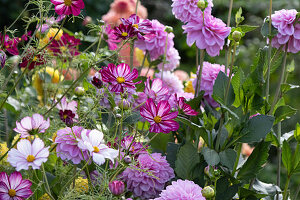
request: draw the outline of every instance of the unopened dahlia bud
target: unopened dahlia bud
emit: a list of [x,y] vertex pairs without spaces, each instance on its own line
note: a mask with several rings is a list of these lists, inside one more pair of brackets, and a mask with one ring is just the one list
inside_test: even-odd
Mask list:
[[88,25],[88,24],[92,23],[92,18],[90,16],[86,16],[83,21],[82,24],[84,26]]
[[169,33],[173,32],[173,28],[170,26],[166,26],[165,29],[166,32]]
[[200,8],[203,12],[205,9],[206,7],[207,9],[208,3],[206,0],[199,0],[197,4],[198,8]]
[[123,99],[119,102],[118,107],[119,105],[120,109],[127,110],[130,108],[130,103],[127,99]]
[[235,42],[239,42],[242,36],[241,32],[237,31],[235,31],[232,33],[232,37]]
[[7,57],[4,51],[2,50],[0,50],[0,68],[2,68],[6,65],[5,64]]
[[202,196],[206,198],[207,199],[213,198],[215,196],[215,192],[213,188],[211,186],[207,186],[203,188],[201,192],[202,192]]
[[123,193],[125,189],[125,185],[123,181],[120,181],[116,180],[109,183],[109,190],[110,190],[112,194],[117,196]]
[[130,164],[132,161],[132,160],[130,156],[126,156],[124,157],[124,161],[126,164]]
[[85,93],[85,91],[83,87],[76,87],[74,92],[76,92],[74,93],[78,96],[83,96]]

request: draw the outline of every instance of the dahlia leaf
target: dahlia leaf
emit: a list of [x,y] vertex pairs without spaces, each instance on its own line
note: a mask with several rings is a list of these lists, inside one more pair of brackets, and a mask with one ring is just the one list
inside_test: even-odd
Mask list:
[[292,108],[291,106],[285,105],[286,106],[281,106],[277,108],[274,115],[276,120],[275,119],[275,124],[277,124],[277,123],[286,119],[296,114],[297,110],[297,109]]
[[218,165],[220,161],[220,157],[216,151],[207,147],[205,147],[202,149],[202,153],[203,155],[205,160],[209,166],[214,166]]
[[233,170],[234,165],[236,160],[237,154],[237,152],[235,150],[231,149],[226,149],[226,150],[219,153],[220,159],[221,164],[227,167],[231,170]]
[[229,78],[226,76],[224,72],[220,71],[213,87],[213,97],[217,102],[222,104],[226,106],[228,106],[232,105],[235,100],[235,96],[232,84],[230,82],[230,86],[227,97],[226,102],[225,101],[226,91]]

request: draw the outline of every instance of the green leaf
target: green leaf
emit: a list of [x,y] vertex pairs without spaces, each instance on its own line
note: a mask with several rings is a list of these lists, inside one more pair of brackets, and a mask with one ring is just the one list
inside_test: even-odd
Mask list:
[[205,160],[209,166],[215,166],[220,163],[220,158],[217,152],[214,150],[207,147],[203,147],[201,152],[203,155]]
[[300,86],[299,85],[295,85],[284,83],[286,84],[282,84],[281,86],[281,89],[282,93],[285,93],[293,89],[298,89]]
[[233,88],[231,82],[230,85],[227,97],[227,101],[225,104],[225,95],[228,83],[229,78],[226,76],[224,72],[220,71],[213,87],[213,97],[217,102],[226,106],[228,106],[232,105],[235,100],[235,96]]
[[[155,138],[151,140],[150,144],[152,148],[156,150],[156,151],[159,150],[159,152],[166,152],[167,150],[167,145],[170,138],[171,136],[172,138],[172,133],[167,133],[169,134],[158,134]],[[155,134],[156,133],[151,133],[149,135],[151,139]]]
[[226,150],[219,153],[220,159],[221,164],[227,167],[231,170],[233,170],[234,165],[236,160],[237,154],[235,150],[231,149],[226,149]]
[[237,141],[241,142],[248,143],[258,142],[262,139],[270,132],[273,125],[274,119],[272,116],[262,115],[258,115],[248,120],[240,134],[243,136]]
[[227,177],[224,176],[217,180],[216,191],[216,200],[232,200],[232,199],[238,191],[240,184],[236,184],[232,185],[228,180]]
[[241,68],[238,68],[237,72],[235,72],[233,78],[232,76],[232,81],[231,81],[235,95],[235,100],[233,104],[235,107],[239,107],[241,105],[241,101],[242,103],[244,97],[242,87],[241,89],[241,85],[244,80],[244,74]]
[[298,122],[296,125],[296,128],[294,132],[294,136],[298,143],[300,142],[300,126]]
[[273,146],[274,145],[275,147],[279,147],[279,144],[280,146],[277,136],[273,133],[275,132],[269,132],[271,133],[267,134],[265,141],[267,142],[271,142]]
[[136,87],[136,91],[139,92],[143,92],[145,87],[145,83],[147,80],[147,78],[142,76],[139,76],[138,78],[133,81],[136,82],[141,81],[141,83],[137,84]]
[[192,174],[192,170],[200,161],[200,157],[198,153],[196,148],[190,143],[186,143],[185,145],[181,147],[178,154],[177,155],[177,159],[175,163],[175,171],[178,177],[182,178],[183,179],[187,179],[191,180],[194,178]]
[[240,7],[235,16],[235,18],[236,26],[237,26],[242,22],[244,21],[244,17],[242,15],[242,8]]
[[291,149],[287,141],[285,140],[283,141],[282,152],[282,161],[284,165],[287,170],[288,174],[290,175],[291,172],[293,168],[292,163],[292,156]]
[[196,130],[204,129],[205,128],[201,126],[194,123],[188,119],[184,117],[178,116],[177,115],[176,121],[181,122],[190,127],[191,129]]
[[278,32],[276,28],[272,26],[271,27],[271,34],[269,34],[269,20],[267,17],[264,21],[264,22],[261,28],[261,33],[263,37],[269,37],[269,36],[273,37],[278,34],[276,33]]
[[200,108],[201,102],[203,98],[203,94],[204,96],[205,91],[202,91],[200,92],[198,97],[194,98],[187,102],[187,104],[191,106],[191,108],[195,110],[199,110]]
[[244,33],[250,32],[258,28],[259,26],[244,25],[241,25],[238,27],[242,29],[240,30]]
[[265,194],[261,194],[254,192],[256,191],[251,190],[241,187],[239,190],[239,198],[242,199],[248,199],[246,200],[253,199],[260,199],[269,195]]
[[269,153],[268,155],[270,144],[271,143],[262,141],[256,145],[255,148],[252,153],[242,167],[241,167],[237,176],[238,179],[243,180],[249,180],[255,178],[262,168],[262,167],[267,161]]
[[275,117],[275,124],[288,118],[289,117],[290,117],[296,114],[297,110],[287,105],[283,106],[281,106],[277,108],[274,115]]
[[180,147],[180,144],[177,144],[172,142],[168,142],[167,146],[166,157],[167,160],[170,165],[174,170],[175,168],[175,163],[177,154]]

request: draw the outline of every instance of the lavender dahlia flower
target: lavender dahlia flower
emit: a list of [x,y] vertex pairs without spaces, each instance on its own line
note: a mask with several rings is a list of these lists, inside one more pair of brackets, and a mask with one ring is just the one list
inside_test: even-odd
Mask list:
[[168,88],[169,92],[169,94],[177,93],[181,93],[185,92],[183,90],[184,87],[182,83],[176,75],[175,77],[175,74],[169,71],[164,71],[163,73],[163,77],[161,77],[161,72],[155,74],[156,78],[158,78],[162,79],[163,83],[163,86]]
[[164,67],[164,71],[172,71],[176,68],[177,68],[180,63],[180,58],[178,50],[173,47],[174,48],[171,48],[167,51],[166,56],[166,61],[169,62],[163,65],[163,63],[161,63],[157,66],[159,70],[162,70]]
[[211,15],[204,15],[204,21],[202,17],[200,18],[196,18],[185,25],[183,26],[184,32],[185,33],[187,33],[187,45],[192,46],[194,42],[196,42],[196,46],[200,49],[205,49],[209,55],[213,57],[219,55],[220,50],[222,50],[225,42],[224,42],[226,37],[230,34],[231,30],[231,28],[226,26],[226,24],[220,19],[216,18]]
[[138,157],[136,165],[126,169],[121,175],[122,179],[127,182],[127,190],[133,192],[134,196],[139,197],[142,199],[148,199],[157,197],[164,187],[166,182],[170,180],[175,177],[174,172],[166,160],[166,157],[161,155],[160,153],[154,153],[150,155],[146,154],[142,154]]
[[167,186],[166,189],[161,192],[160,197],[153,199],[156,200],[173,200],[177,199],[191,200],[205,200],[206,198],[202,196],[201,190],[203,189],[198,185],[193,182],[194,181],[184,180],[178,180],[172,182],[172,185]]

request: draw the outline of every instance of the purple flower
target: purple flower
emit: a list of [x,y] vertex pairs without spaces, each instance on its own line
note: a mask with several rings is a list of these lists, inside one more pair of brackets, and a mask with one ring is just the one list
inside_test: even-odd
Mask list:
[[[78,145],[78,140],[81,139],[81,132],[85,129],[82,127],[75,126],[71,128],[68,127],[57,131],[57,136],[54,141],[57,145],[56,150],[58,158],[59,157],[63,160],[71,160],[74,164],[78,164],[83,160],[88,160],[88,151],[86,150],[81,150]],[[90,130],[89,131],[88,129],[87,134],[89,134]]]
[[76,110],[77,112],[77,103],[76,101],[72,101],[68,103],[66,99],[66,97],[63,97],[59,105],[58,103],[56,106],[59,110],[59,115],[62,121],[68,126],[72,125],[75,122],[77,122],[78,116]]
[[194,42],[196,42],[196,46],[200,49],[205,49],[209,55],[214,57],[215,56],[219,55],[220,50],[222,50],[225,42],[224,42],[226,37],[230,34],[231,30],[231,28],[226,26],[226,24],[221,20],[212,16],[213,15],[204,14],[204,21],[202,17],[200,17],[188,22],[187,24],[183,26],[184,32],[185,33],[187,33],[187,45],[192,46]]
[[[81,53],[78,51],[78,47],[81,43],[80,44],[80,39],[75,38],[75,37],[70,35],[67,33],[63,33],[62,37],[58,40],[53,40],[48,47],[54,54],[55,56],[59,56],[66,55],[69,57],[73,57],[78,55]],[[52,38],[53,37],[49,38],[52,39]]]
[[148,199],[157,197],[164,187],[166,182],[170,181],[171,179],[175,177],[174,172],[166,160],[166,157],[161,155],[160,153],[154,153],[150,155],[148,154],[143,154],[139,155],[136,164],[129,167],[121,174],[121,178],[127,183],[127,190],[133,192],[134,196],[139,197],[142,199]]
[[40,30],[39,31],[42,33],[45,33],[52,25],[58,23],[63,19],[65,18],[65,15],[61,15],[59,16],[55,19],[54,17],[46,18],[45,20],[45,24],[42,24],[41,28],[38,27],[40,27],[40,23],[39,25],[38,23],[36,28]]
[[114,28],[114,33],[117,38],[115,39],[119,40],[117,39],[122,39],[124,40],[128,38],[132,38],[132,37],[136,36],[136,32],[134,28],[132,27],[134,26],[121,24],[120,25]]
[[[172,11],[176,18],[182,21],[183,22],[188,22],[198,18],[202,18],[202,13],[201,9],[197,7],[198,0],[172,0],[173,2],[172,7]],[[209,14],[211,13],[211,9],[213,6],[212,0],[207,0],[208,4],[207,8],[205,10],[205,14]]]
[[110,190],[112,194],[117,196],[121,194],[125,191],[125,185],[123,181],[120,181],[116,180],[109,183],[109,190]]
[[179,66],[180,62],[180,58],[178,50],[173,47],[173,48],[168,49],[166,55],[166,61],[168,62],[163,65],[163,63],[158,64],[158,66],[157,66],[159,70],[163,70],[162,69],[164,66],[164,71],[172,71]]
[[121,145],[122,151],[128,151],[132,155],[138,155],[142,154],[147,153],[147,150],[148,146],[144,146],[141,142],[137,142],[135,141],[133,136],[129,135],[128,135],[124,137],[123,138],[121,141]]
[[185,99],[186,98],[182,97],[177,98],[177,94],[175,94],[175,98],[177,102],[177,106],[178,110],[183,112],[183,113],[187,115],[194,116],[198,115],[198,112],[197,112],[191,108],[191,106],[185,103]]
[[8,157],[7,159],[10,164],[14,167],[16,167],[16,170],[19,171],[23,169],[28,170],[30,166],[34,169],[39,169],[42,164],[48,160],[49,152],[49,147],[45,148],[44,143],[41,139],[37,138],[31,144],[30,140],[24,139],[18,142],[17,147],[17,149],[12,148],[8,153]]
[[205,200],[206,198],[202,196],[202,192],[201,194],[202,188],[198,185],[196,184],[192,181],[186,180],[182,180],[178,179],[180,180],[174,181],[173,180],[172,185],[167,186],[166,189],[161,192],[160,197],[153,199],[156,200],[173,200],[177,199],[191,200]]
[[3,68],[5,65],[7,57],[4,51],[2,50],[0,50],[0,68]]
[[16,128],[14,128],[14,131],[21,134],[21,138],[25,138],[31,135],[33,135],[39,133],[43,133],[49,128],[50,124],[50,120],[48,117],[47,122],[42,115],[38,114],[33,114],[32,117],[30,117],[28,116],[23,118],[20,122],[16,122]]
[[111,28],[111,25],[107,25],[105,29],[106,37],[107,35],[106,41],[108,44],[110,50],[115,50],[119,47],[116,45],[120,42],[121,42],[114,33],[115,33],[114,29]]
[[163,86],[168,88],[169,92],[169,94],[177,93],[181,93],[185,92],[183,90],[184,87],[182,83],[177,76],[173,73],[169,71],[164,71],[163,74],[163,80],[161,76],[162,73],[160,72],[156,73],[155,76],[157,78],[158,78],[162,79],[163,83]]
[[169,91],[168,87],[164,86],[163,85],[163,81],[161,79],[157,78],[153,80],[151,86],[150,83],[150,78],[148,78],[146,84],[145,82],[145,87],[144,91],[145,95],[149,98],[152,98],[154,100],[162,100],[166,99],[166,95],[167,97],[169,93]]
[[51,0],[51,1],[55,6],[55,12],[59,15],[71,15],[78,16],[83,8],[84,8],[84,4],[83,0]]
[[29,180],[23,180],[22,176],[20,172],[13,172],[9,177],[5,172],[1,172],[0,175],[0,199],[5,200],[21,200],[29,198],[32,194],[32,192],[30,188],[32,184],[33,183]]
[[[220,71],[225,72],[225,66],[223,65],[216,64],[212,64],[208,62],[204,62],[203,64],[203,68],[202,72],[200,90],[201,90],[205,91],[204,98],[208,103],[210,105],[213,107],[218,107],[219,105],[213,98],[212,96],[213,92],[213,86],[218,75]],[[194,79],[193,82],[193,87],[196,88],[196,83],[197,79]]]

